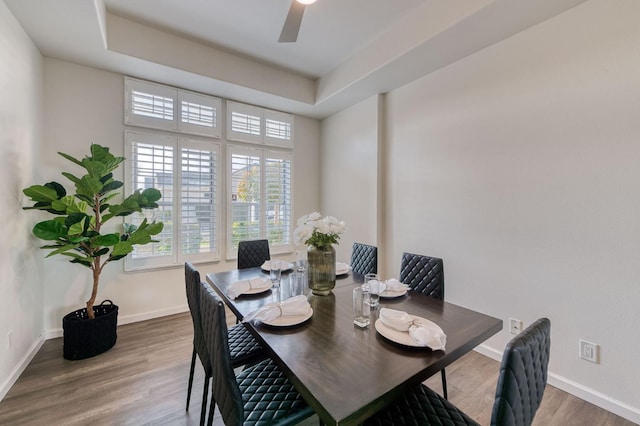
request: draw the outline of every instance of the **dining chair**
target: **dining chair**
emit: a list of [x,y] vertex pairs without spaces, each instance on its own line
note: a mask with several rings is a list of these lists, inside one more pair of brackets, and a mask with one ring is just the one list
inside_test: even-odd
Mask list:
[[267,239],[260,239],[258,240],[248,240],[240,241],[238,245],[237,260],[237,269],[244,269],[261,266],[266,260],[270,260],[270,256],[269,243]]
[[[202,326],[200,307],[200,286],[205,284],[201,283],[199,271],[191,263],[185,262],[185,277],[187,300],[192,319],[194,333],[192,354],[188,386],[186,408],[188,412],[195,369],[196,354],[198,357],[205,372],[205,376],[201,411],[200,424],[204,424],[206,416],[206,404],[208,393],[209,380],[212,375],[211,365],[209,352],[206,348]],[[232,364],[235,368],[241,366],[258,362],[267,356],[260,346],[243,324],[237,324],[227,331]]]
[[[530,426],[542,399],[546,384],[550,351],[550,321],[546,318],[540,318],[508,343],[503,354],[492,413],[491,426]],[[426,386],[421,384],[407,392],[391,405],[365,421],[364,425],[440,425],[445,424],[453,426],[479,424],[451,403]]]
[[235,376],[231,360],[224,305],[211,288],[201,283],[200,288],[200,301],[202,317],[202,324],[206,346],[210,354],[211,367],[213,374],[212,395],[209,408],[208,425],[212,425],[216,404],[218,407],[224,424],[228,426],[253,425],[293,425],[314,414],[314,413],[277,365],[270,358],[247,368]]
[[[444,280],[443,259],[405,252],[402,256],[399,280],[403,283],[407,284],[412,290],[419,292],[440,300],[444,300]],[[446,380],[446,372],[444,367],[441,372],[444,399],[448,399],[448,394]]]
[[377,247],[361,243],[354,242],[352,247],[351,258],[351,267],[353,272],[357,274],[364,275],[368,273],[377,273],[377,265],[378,261],[377,252]]

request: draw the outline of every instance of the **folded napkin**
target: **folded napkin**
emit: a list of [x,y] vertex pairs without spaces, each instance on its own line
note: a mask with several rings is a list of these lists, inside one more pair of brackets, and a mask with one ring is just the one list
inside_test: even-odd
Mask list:
[[243,322],[248,322],[257,319],[263,322],[270,322],[279,317],[284,316],[297,316],[307,314],[311,308],[305,295],[299,295],[280,302],[268,304],[244,317]]
[[392,278],[385,281],[384,280],[385,287],[387,291],[396,292],[398,292],[408,290],[408,285],[405,284],[394,278]]
[[227,294],[229,298],[234,299],[240,295],[250,290],[266,290],[272,286],[272,284],[269,278],[254,278],[254,279],[239,281],[231,284],[228,289]]
[[404,331],[408,332],[412,340],[419,345],[429,347],[433,350],[445,350],[446,336],[440,327],[429,321],[427,324],[426,320],[414,320],[407,312],[384,308],[380,309],[379,317],[383,324],[399,331]]
[[340,262],[336,262],[336,271],[344,271],[346,270],[348,272],[350,268],[350,266],[346,263]]

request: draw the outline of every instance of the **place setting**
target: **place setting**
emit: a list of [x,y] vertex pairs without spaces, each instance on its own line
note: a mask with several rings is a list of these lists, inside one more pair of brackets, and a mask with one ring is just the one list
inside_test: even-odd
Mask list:
[[283,260],[270,259],[272,260],[267,260],[261,265],[261,269],[266,272],[270,272],[272,268],[273,269],[279,269],[283,272],[289,271],[293,269],[294,265],[293,263]]
[[387,308],[381,308],[377,319],[374,324],[376,331],[382,336],[388,340],[401,345],[414,348],[429,348],[434,351],[439,350],[445,350],[446,340],[447,337],[443,330],[435,323],[425,318],[413,315],[406,312]]
[[343,262],[336,262],[335,272],[336,276],[336,278],[342,278],[348,276],[349,273],[352,267],[348,264]]
[[253,279],[237,281],[230,285],[227,290],[227,296],[231,299],[235,299],[242,295],[253,295],[262,293],[270,290],[274,284],[270,278],[259,277]]
[[364,281],[365,281],[362,285],[363,289],[371,294],[374,298],[374,304],[378,305],[376,301],[380,298],[385,299],[392,299],[401,297],[407,294],[409,286],[394,278],[383,281],[379,279],[377,274],[373,273],[365,274]]
[[243,322],[257,321],[269,326],[278,327],[289,327],[301,324],[305,322],[311,318],[313,314],[313,310],[308,301],[306,295],[298,295],[280,302],[270,303],[250,313],[244,317]]

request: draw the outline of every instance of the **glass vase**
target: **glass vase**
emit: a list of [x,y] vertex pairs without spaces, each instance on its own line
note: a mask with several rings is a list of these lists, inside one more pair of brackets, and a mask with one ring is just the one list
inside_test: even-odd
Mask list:
[[319,248],[312,246],[308,246],[308,273],[309,287],[314,295],[329,295],[335,286],[336,276],[335,272],[336,260],[336,253],[333,245]]

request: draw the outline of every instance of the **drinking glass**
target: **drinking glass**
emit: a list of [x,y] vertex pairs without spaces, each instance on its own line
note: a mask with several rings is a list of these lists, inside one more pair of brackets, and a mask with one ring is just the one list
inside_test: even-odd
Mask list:
[[280,287],[281,275],[281,266],[280,261],[272,261],[274,260],[270,261],[270,278],[272,282],[272,284],[274,288],[278,288]]
[[307,268],[307,251],[305,250],[301,250],[297,252],[296,265],[296,267],[297,271],[301,272],[305,272]]
[[290,298],[298,295],[304,295],[305,293],[306,282],[304,273],[300,272],[293,272],[289,275],[290,291]]
[[380,289],[381,285],[377,274],[373,273],[369,273],[365,275],[365,287],[364,285],[365,290],[369,292],[370,296],[370,305],[372,309],[377,309],[379,306],[380,293]]
[[353,288],[353,300],[354,320],[354,324],[359,327],[364,328],[368,327],[370,324],[370,310],[371,312],[370,304],[369,293],[365,291],[360,287]]

